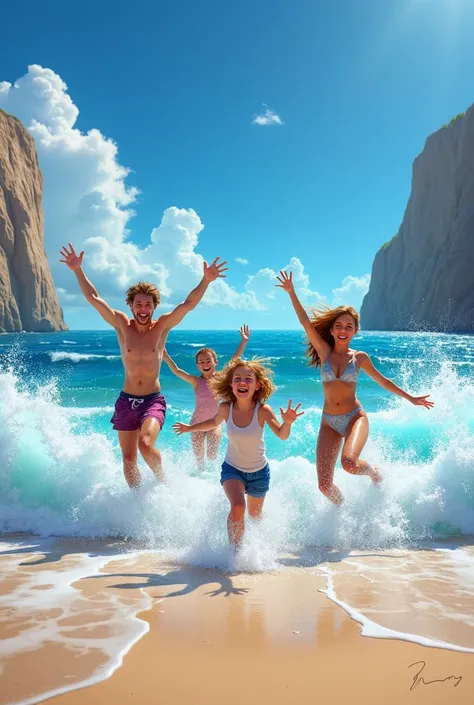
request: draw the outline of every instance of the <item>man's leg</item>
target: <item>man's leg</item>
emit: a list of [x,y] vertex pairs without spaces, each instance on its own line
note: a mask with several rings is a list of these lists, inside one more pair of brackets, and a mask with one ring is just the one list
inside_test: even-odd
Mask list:
[[138,448],[143,458],[147,464],[153,471],[158,481],[163,481],[162,463],[160,451],[154,447],[161,428],[159,421],[153,417],[147,417],[140,428],[138,440]]
[[122,453],[123,461],[123,469],[125,478],[130,488],[135,488],[139,486],[141,479],[137,464],[139,430],[135,430],[133,431],[118,431],[118,437]]

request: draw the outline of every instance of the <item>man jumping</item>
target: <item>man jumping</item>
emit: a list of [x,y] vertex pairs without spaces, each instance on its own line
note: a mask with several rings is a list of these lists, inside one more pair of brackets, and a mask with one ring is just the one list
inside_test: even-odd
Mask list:
[[153,284],[140,282],[128,289],[126,301],[134,317],[130,319],[125,313],[111,308],[107,302],[100,297],[96,289],[86,276],[82,268],[83,251],[78,256],[70,242],[69,248],[63,247],[61,251],[62,260],[75,274],[85,298],[98,312],[104,320],[116,330],[125,372],[123,390],[118,397],[112,419],[113,427],[117,431],[123,458],[123,471],[128,484],[132,489],[139,486],[141,478],[137,465],[138,450],[159,481],[163,479],[161,453],[154,445],[166,418],[166,402],[160,391],[159,376],[167,335],[202,298],[210,283],[225,276],[226,262],[219,263],[219,257],[210,265],[203,263],[203,278],[196,288],[191,291],[187,298],[172,311],[164,314],[153,322],[153,314],[160,301],[159,290]]

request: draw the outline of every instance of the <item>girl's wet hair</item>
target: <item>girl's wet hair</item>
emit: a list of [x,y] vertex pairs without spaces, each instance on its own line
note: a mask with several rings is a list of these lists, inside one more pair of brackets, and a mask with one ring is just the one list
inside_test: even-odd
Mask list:
[[260,386],[255,392],[253,398],[255,402],[262,403],[266,402],[276,388],[272,380],[273,373],[269,366],[267,361],[263,358],[255,358],[251,360],[246,360],[239,358],[233,358],[227,365],[210,380],[209,385],[217,399],[222,402],[233,403],[237,402],[232,390],[232,381],[235,371],[240,367],[244,367],[253,371]]
[[210,354],[213,358],[215,363],[217,363],[217,355],[215,351],[211,348],[207,347],[203,347],[205,348],[202,348],[197,352],[195,356],[196,364],[198,363],[198,359],[201,354],[205,353]]
[[[353,318],[355,326],[355,331],[358,332],[360,325],[358,312],[351,306],[340,306],[336,308],[322,307],[314,309],[310,318],[313,327],[321,337],[326,342],[332,347],[334,347],[334,339],[330,331],[336,321],[341,315],[348,314]],[[307,342],[306,354],[309,359],[309,366],[318,367],[321,363],[319,355],[311,342]]]

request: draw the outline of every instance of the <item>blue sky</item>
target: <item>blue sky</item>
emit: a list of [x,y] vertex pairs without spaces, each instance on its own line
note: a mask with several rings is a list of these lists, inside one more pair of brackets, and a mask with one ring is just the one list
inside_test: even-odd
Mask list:
[[[231,327],[247,320],[254,328],[297,327],[282,291],[271,297],[269,270],[276,270],[297,258],[303,268],[300,282],[307,305],[324,296],[329,303],[341,297],[358,306],[377,249],[398,230],[409,193],[412,161],[422,148],[426,136],[474,102],[474,4],[469,0],[342,0],[330,3],[317,0],[225,2],[166,1],[41,3],[19,1],[2,8],[2,24],[9,29],[2,37],[0,80],[14,85],[34,64],[52,71],[68,85],[63,92],[79,110],[65,128],[53,127],[52,112],[63,98],[51,100],[51,91],[43,91],[41,101],[28,84],[14,93],[13,86],[0,95],[0,107],[17,113],[26,124],[33,119],[45,123],[49,139],[33,129],[45,178],[46,247],[70,327],[101,328],[101,320],[80,302],[74,282],[52,261],[61,235],[80,244],[87,240],[87,226],[102,208],[102,220],[94,221],[90,236],[109,238],[85,247],[92,254],[86,270],[118,307],[123,289],[135,270],[141,274],[153,257],[153,276],[164,278],[163,267],[169,272],[167,305],[173,304],[196,276],[199,255],[209,259],[219,254],[231,262],[228,281],[236,293],[222,292],[187,319],[187,328]],[[169,230],[161,230],[153,251],[142,252],[167,208],[193,209],[204,226],[190,226],[186,241],[194,258],[188,273],[170,260],[160,269],[162,245],[182,232],[184,212],[175,213]],[[140,249],[138,270],[132,262],[123,272],[115,260],[119,214],[132,208],[136,215],[125,218],[130,240]],[[97,149],[102,158],[92,168],[93,137],[83,140],[88,158],[71,148],[77,128],[84,137],[92,128],[101,132]],[[260,126],[251,122],[267,108],[279,116],[283,124]],[[111,167],[105,139],[112,139],[118,148]],[[93,168],[110,176],[107,184],[85,173]],[[116,173],[120,165],[131,170],[127,178]],[[261,271],[254,289],[248,279]],[[248,259],[248,266],[234,262],[236,257]]]

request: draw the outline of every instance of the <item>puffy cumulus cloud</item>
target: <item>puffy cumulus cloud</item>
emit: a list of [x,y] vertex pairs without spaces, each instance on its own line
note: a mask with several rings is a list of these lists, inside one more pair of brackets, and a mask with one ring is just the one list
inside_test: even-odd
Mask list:
[[261,126],[266,126],[277,125],[281,126],[284,124],[282,120],[279,115],[264,105],[265,110],[258,114],[253,117],[252,123]]
[[247,265],[249,264],[249,260],[245,258],[237,257],[235,258],[235,262],[236,262],[243,265]]
[[[119,164],[117,145],[95,128],[84,134],[75,126],[79,111],[69,95],[64,81],[52,70],[33,64],[27,74],[13,83],[0,82],[0,107],[19,118],[34,138],[44,179],[45,247],[61,301],[65,303],[82,302],[81,296],[75,299],[76,287],[67,268],[59,262],[59,248],[70,240],[78,250],[86,250],[86,266],[101,293],[121,301],[125,288],[139,279],[151,280],[158,285],[164,296],[176,302],[197,283],[202,273],[203,259],[196,251],[203,225],[195,211],[172,207],[165,211],[160,225],[152,231],[149,243],[143,248],[131,241],[128,225],[134,212],[132,207],[138,196],[138,190],[125,184],[130,170]],[[256,309],[262,308],[252,291],[238,292],[221,279],[210,287],[206,300],[209,305],[219,304],[233,308]]]
[[[265,308],[269,308],[273,299],[275,299],[277,281],[277,277],[281,273],[267,267],[259,270],[253,275],[248,275],[246,286],[247,291],[254,293],[260,302],[265,302]],[[296,257],[292,257],[287,265],[281,269],[293,272],[293,279],[295,290],[303,305],[308,306],[324,301],[324,298],[317,291],[310,289],[309,275],[305,273],[305,269],[303,264],[300,259]]]
[[253,275],[248,275],[246,286],[247,291],[255,295],[265,308],[269,308],[271,300],[275,298],[276,271],[266,267],[259,270]]
[[305,306],[312,305],[319,303],[324,302],[324,297],[318,291],[310,289],[309,276],[305,272],[304,266],[300,259],[296,257],[292,257],[287,267],[287,269],[293,272],[293,279],[296,290],[300,299]]
[[337,306],[346,304],[347,305],[352,305],[355,309],[360,309],[363,299],[369,288],[370,282],[370,274],[366,274],[360,277],[356,277],[351,275],[345,277],[340,287],[333,289],[332,294],[333,298],[332,305]]

